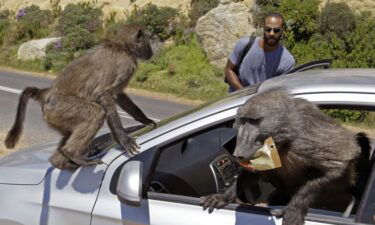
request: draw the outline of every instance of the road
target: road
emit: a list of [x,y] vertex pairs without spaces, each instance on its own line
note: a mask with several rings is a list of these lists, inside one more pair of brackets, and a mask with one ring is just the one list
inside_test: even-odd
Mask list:
[[[3,141],[5,133],[9,130],[14,120],[19,96],[23,89],[28,86],[33,86],[41,88],[50,86],[52,79],[43,77],[38,77],[25,73],[2,71],[0,69],[0,137],[1,137],[0,141]],[[21,140],[24,146],[39,144],[60,139],[60,135],[54,130],[49,127],[43,119],[40,105],[31,99],[28,104],[23,134]],[[132,94],[128,94],[132,99],[145,113],[149,117],[157,121],[186,110],[192,107],[192,105],[178,103]],[[119,113],[124,127],[137,124],[140,124],[135,121],[127,114],[119,109]]]

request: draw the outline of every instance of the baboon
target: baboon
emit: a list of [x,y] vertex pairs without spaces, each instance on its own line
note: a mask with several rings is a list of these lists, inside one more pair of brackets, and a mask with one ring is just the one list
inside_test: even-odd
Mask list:
[[59,131],[63,137],[58,148],[49,160],[56,167],[62,169],[75,169],[80,166],[86,166],[101,163],[101,160],[88,160],[85,156],[89,151],[88,146],[95,135],[106,120],[114,139],[124,150],[130,154],[136,153],[138,147],[135,141],[124,132],[119,115],[116,110],[116,103],[136,120],[146,125],[155,124],[132,101],[123,91],[129,82],[137,67],[137,59],[149,59],[153,53],[150,45],[149,32],[142,27],[134,24],[123,26],[114,37],[106,39],[100,44],[82,56],[72,61],[60,72],[50,88],[40,89],[33,87],[26,87],[20,97],[15,121],[5,140],[6,148],[13,148],[20,138],[24,121],[26,108],[29,97],[41,103],[44,118],[51,127]]
[[[236,146],[233,155],[238,162],[249,162],[255,152],[261,147],[266,138],[272,137],[278,150],[280,156],[282,167],[272,170],[262,172],[276,189],[280,196],[284,196],[286,207],[280,211],[271,211],[274,216],[283,217],[283,225],[303,225],[308,208],[312,207],[344,211],[354,197],[359,198],[359,188],[364,188],[365,183],[361,174],[369,174],[370,169],[368,153],[370,149],[369,141],[365,134],[361,133],[356,135],[343,127],[333,119],[321,112],[318,107],[306,100],[289,96],[284,90],[274,89],[259,94],[251,98],[242,106],[238,110],[234,126],[238,131]],[[221,208],[236,199],[237,188],[235,183],[224,193],[207,196],[202,198],[203,207],[211,212],[215,208]]]

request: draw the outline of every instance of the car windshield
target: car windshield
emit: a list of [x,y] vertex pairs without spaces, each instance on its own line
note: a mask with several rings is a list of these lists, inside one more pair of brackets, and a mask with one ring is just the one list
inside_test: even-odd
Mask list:
[[202,104],[194,108],[167,118],[158,122],[155,126],[150,126],[144,127],[144,128],[132,133],[131,136],[136,137],[142,135],[155,129],[164,126],[169,123],[173,121],[181,118],[185,116],[198,111],[204,108],[218,104],[245,96],[247,96],[256,93],[259,86],[259,84],[257,84],[240,90],[229,94],[223,97],[220,97],[211,101]]

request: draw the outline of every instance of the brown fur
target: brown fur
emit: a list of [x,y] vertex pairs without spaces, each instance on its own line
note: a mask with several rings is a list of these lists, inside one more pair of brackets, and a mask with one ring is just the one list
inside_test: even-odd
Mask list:
[[63,136],[57,151],[51,156],[50,161],[54,166],[63,169],[74,169],[78,167],[101,163],[101,160],[88,160],[85,156],[89,151],[88,147],[91,141],[106,119],[113,137],[124,150],[131,154],[136,153],[137,147],[135,141],[124,132],[119,115],[116,110],[116,103],[136,120],[145,124],[155,123],[144,115],[144,114],[123,91],[132,77],[137,67],[137,59],[147,59],[153,56],[147,32],[142,27],[135,25],[125,25],[113,39],[109,39],[70,63],[62,70],[49,89],[26,88],[21,95],[14,125],[7,135],[5,143],[8,148],[13,148],[21,135],[26,107],[29,97],[41,102],[44,117],[48,124],[60,132]]

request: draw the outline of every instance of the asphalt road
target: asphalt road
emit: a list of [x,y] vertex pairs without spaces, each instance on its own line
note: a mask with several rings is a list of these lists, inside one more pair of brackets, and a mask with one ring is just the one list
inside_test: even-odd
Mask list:
[[[2,71],[0,69],[0,133],[5,134],[10,128],[14,121],[19,95],[25,87],[31,86],[40,87],[38,88],[48,87],[52,81],[50,78],[38,77],[25,73]],[[40,105],[31,99],[28,104],[23,134],[20,140],[29,145],[39,144],[60,139],[60,135],[54,130],[49,127],[43,119]],[[132,99],[145,113],[149,117],[157,121],[186,110],[192,107],[191,105],[177,103],[138,95],[130,94],[129,95]],[[140,124],[135,121],[127,114],[119,109],[121,119],[124,127],[137,124]]]

